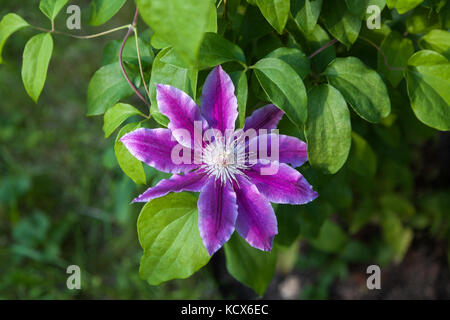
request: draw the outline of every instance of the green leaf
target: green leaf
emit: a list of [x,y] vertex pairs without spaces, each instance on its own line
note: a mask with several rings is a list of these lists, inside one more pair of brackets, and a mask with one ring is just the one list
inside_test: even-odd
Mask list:
[[436,51],[444,56],[448,59],[450,59],[450,32],[443,30],[433,30],[426,34],[420,41],[420,46],[424,49],[428,49]]
[[279,34],[283,32],[289,15],[290,9],[290,0],[256,0],[255,2],[261,11],[261,12],[266,19]]
[[425,0],[387,0],[387,5],[389,9],[395,9],[401,14],[405,13],[413,9],[424,1]]
[[275,248],[270,252],[265,252],[252,247],[241,237],[235,232],[229,241],[225,244],[226,266],[229,273],[239,281],[252,288],[258,295],[263,296],[274,275],[276,263],[276,252]]
[[432,30],[441,28],[438,15],[433,11],[427,8],[423,7],[418,7],[411,14],[406,21],[406,31],[411,34],[419,34],[426,33]]
[[382,79],[377,72],[367,67],[362,61],[355,57],[348,57],[346,58],[338,58],[327,67],[325,74],[330,84],[339,90],[358,115],[369,122],[377,123],[383,118],[387,117],[391,110],[390,100],[386,86]]
[[211,24],[210,20],[211,6],[215,6],[213,2],[209,0],[136,0],[137,4],[142,17],[145,21],[163,41],[170,43],[186,62],[193,65],[196,63],[199,49],[205,32],[209,31],[208,28]]
[[88,87],[87,100],[88,115],[90,116],[103,114],[106,110],[116,104],[121,99],[131,96],[134,92],[125,79],[120,68],[119,62],[107,65],[101,68],[95,73],[90,82]]
[[246,62],[245,56],[241,48],[219,35],[215,33],[208,32],[206,33],[201,45],[199,53],[198,66],[199,69],[204,69],[208,68],[213,67],[220,64],[231,61],[236,61],[245,64]]
[[450,62],[443,56],[433,51],[427,50],[422,50],[414,54],[408,61],[408,68],[406,72],[408,95],[410,99],[412,108],[417,118],[424,123],[429,126],[439,130],[450,130]]
[[292,10],[295,14],[295,20],[299,27],[301,31],[305,34],[310,34],[314,29],[317,23],[321,11],[323,0],[295,0]]
[[2,50],[7,39],[15,32],[30,25],[26,21],[16,14],[11,13],[4,16],[0,22],[0,64],[3,63],[2,54]]
[[171,45],[170,43],[164,40],[157,34],[154,33],[152,37],[151,38],[151,45],[156,49],[163,49],[167,47],[170,47]]
[[403,78],[403,70],[400,68],[406,68],[408,59],[414,52],[414,47],[411,40],[402,36],[402,35],[397,32],[393,31],[383,40],[380,47],[385,56],[381,55],[381,51],[378,52],[378,71],[386,76],[387,79],[389,80],[393,87],[397,87]]
[[299,207],[292,207],[291,205],[281,204],[276,205],[276,213],[278,228],[279,233],[275,239],[276,243],[281,245],[287,247],[291,246],[299,237],[301,228],[301,217],[297,209]]
[[25,88],[29,96],[37,103],[44,86],[47,74],[49,64],[53,50],[53,39],[49,33],[41,33],[31,38],[25,46],[23,55],[22,78]]
[[113,17],[123,6],[126,2],[126,0],[92,0],[89,7],[90,13],[89,24],[95,26],[99,26],[105,23]]
[[[223,63],[233,61],[239,62],[242,64],[246,64],[245,56],[241,48],[216,33],[207,32],[205,35],[200,48],[198,62],[193,67],[201,70],[211,68]],[[185,62],[182,58],[176,51],[172,51],[170,55],[163,56],[161,60],[162,62],[183,68],[191,68],[191,66]]]
[[348,48],[355,42],[358,37],[361,27],[361,18],[351,13],[348,9],[344,1],[325,1],[322,11],[321,20],[325,26],[326,29],[338,40]]
[[146,177],[144,169],[142,163],[131,154],[123,144],[120,140],[121,137],[130,132],[141,127],[140,123],[130,123],[122,127],[117,136],[114,147],[116,158],[121,168],[125,174],[133,180],[137,184],[146,185]]
[[68,0],[41,0],[40,3],[39,7],[41,11],[42,12],[53,22],[55,18],[64,6],[67,4]]
[[352,131],[352,145],[348,162],[350,170],[354,171],[363,177],[374,177],[377,167],[377,157],[373,150],[364,138],[363,138],[356,133]]
[[[101,62],[103,66],[114,63],[119,61],[119,53],[122,41],[115,40],[108,43],[105,48]],[[138,37],[138,43],[140,52],[141,60],[143,67],[144,71],[150,68],[153,62],[154,58],[154,54],[152,49],[149,43]],[[139,67],[135,37],[128,39],[124,47],[123,53],[122,57],[124,62],[135,65],[133,66]]]
[[398,262],[401,261],[413,239],[413,231],[409,228],[404,227],[400,219],[394,212],[390,211],[383,211],[382,216],[381,223],[383,230],[383,237],[385,241],[391,248],[394,252],[395,256],[395,260]]
[[349,241],[349,238],[340,226],[329,220],[326,220],[321,229],[318,238],[310,240],[311,245],[320,250],[331,253],[337,253],[343,250],[346,246]]
[[336,173],[343,165],[347,159],[350,150],[351,142],[351,129],[350,114],[345,101],[341,93],[332,86],[324,84],[313,89],[309,92],[308,109],[308,119],[305,128],[305,135],[308,146],[308,158],[311,165],[325,173],[332,174]]
[[383,11],[386,6],[386,0],[368,0],[367,5],[364,16],[364,20],[368,20],[368,19],[372,14],[371,12],[370,15],[367,11],[367,9],[369,6],[373,6],[374,5],[379,7],[381,13]]
[[141,212],[137,223],[139,240],[144,251],[140,265],[140,276],[152,285],[156,285],[169,280],[187,278],[208,263],[210,258],[202,242],[198,227],[197,198],[187,193],[173,193],[164,197],[151,200],[144,207]]
[[[326,31],[318,24],[317,24],[314,29],[312,33],[306,36],[308,46],[310,50],[309,52],[312,53],[322,47],[326,44],[331,40]],[[318,72],[323,71],[329,64],[332,61],[336,58],[336,51],[334,46],[330,46],[316,55],[312,59],[312,63],[316,68]]]
[[345,2],[350,12],[355,15],[359,16],[363,16],[368,6],[368,0],[345,0]]
[[104,116],[104,121],[103,130],[105,134],[105,138],[109,137],[122,123],[130,117],[134,115],[140,115],[146,117],[141,112],[134,107],[128,104],[119,103],[107,110]]
[[264,58],[256,63],[254,66],[255,73],[259,82],[267,95],[274,104],[285,112],[288,118],[298,127],[306,122],[307,114],[307,97],[305,88],[301,78],[286,62],[276,58]]
[[239,113],[238,119],[239,123],[238,128],[243,128],[245,122],[246,112],[246,107],[248,95],[248,85],[246,73],[242,71],[236,71],[229,74],[232,80],[235,87],[235,94],[237,98],[238,106],[238,115]]
[[266,58],[277,58],[284,61],[292,67],[303,80],[309,73],[310,71],[310,64],[309,60],[303,52],[298,49],[294,48],[286,48],[282,47],[273,51],[266,56]]
[[197,70],[182,68],[178,66],[170,64],[164,62],[163,59],[167,58],[168,60],[177,59],[178,55],[171,48],[167,48],[160,51],[153,62],[152,73],[149,87],[151,100],[151,114],[157,122],[163,126],[167,126],[168,122],[168,119],[158,111],[156,96],[156,84],[167,84],[175,87],[189,94],[190,96],[195,98],[195,94],[197,85]]
[[300,223],[300,235],[310,238],[315,238],[318,236],[321,229],[326,219],[336,210],[326,202],[317,201],[300,206],[295,207],[299,209]]

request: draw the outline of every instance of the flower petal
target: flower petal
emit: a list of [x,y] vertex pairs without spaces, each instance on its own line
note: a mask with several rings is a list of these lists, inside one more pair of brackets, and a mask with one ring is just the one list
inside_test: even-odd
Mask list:
[[188,164],[183,163],[175,164],[172,158],[172,151],[179,143],[173,138],[170,130],[161,128],[153,129],[139,128],[123,136],[120,140],[134,157],[152,167],[164,172],[174,173],[187,172],[199,166],[194,164],[192,150],[188,149],[190,153],[187,157],[190,161],[184,161]]
[[201,107],[202,113],[212,128],[220,130],[223,135],[226,129],[234,130],[235,126],[235,122],[238,116],[238,110],[237,99],[234,93],[235,88],[231,79],[226,72],[225,73],[220,65],[211,71],[204,83],[201,101]]
[[271,164],[258,164],[245,171],[245,173],[256,186],[258,189],[270,202],[288,204],[305,204],[317,198],[318,194],[300,173],[296,170],[283,163],[270,163],[273,165],[277,165],[278,169],[276,173],[272,175],[267,175],[261,174],[263,168],[268,169]]
[[201,237],[206,248],[209,254],[212,255],[228,241],[235,229],[235,224],[237,216],[237,212],[236,195],[229,181],[222,185],[221,180],[217,180],[213,177],[209,177],[200,194],[198,202],[199,218],[199,228]]
[[[257,150],[259,159],[267,159],[273,161],[277,161],[281,163],[288,163],[294,167],[298,167],[305,163],[308,159],[307,152],[307,144],[301,140],[295,137],[283,135],[277,135],[273,133],[256,136],[249,141],[249,150]],[[272,150],[272,142],[277,141],[276,136],[278,136],[278,155],[268,152]],[[265,139],[263,146],[266,146],[266,152],[261,152],[265,150],[260,150],[261,142]]]
[[257,132],[261,129],[265,129],[270,130],[276,128],[284,113],[283,111],[272,104],[270,104],[265,106],[254,111],[251,116],[246,119],[244,127],[244,131],[249,129],[253,129],[257,131]]
[[206,176],[202,173],[196,172],[192,172],[184,175],[174,175],[169,179],[164,179],[160,181],[157,185],[148,189],[142,194],[140,196],[133,200],[133,202],[147,202],[155,198],[161,197],[166,195],[170,192],[179,192],[184,191],[199,192],[203,187],[206,180]]
[[261,250],[267,251],[271,250],[274,237],[278,232],[276,216],[272,207],[268,200],[261,194],[255,185],[246,178],[241,176],[237,176],[237,180],[240,185],[235,185],[235,189],[237,198],[238,210],[238,217],[236,223],[236,229],[241,236],[252,246]]
[[[178,89],[169,85],[156,84],[157,101],[159,110],[162,114],[168,117],[170,121],[168,127],[177,141],[184,146],[193,148],[195,135],[194,134],[195,130],[199,135],[200,140],[203,134],[202,130],[206,130],[208,124],[201,114],[200,109],[189,95]],[[199,127],[194,127],[194,122],[198,122]],[[189,136],[188,137],[184,136],[186,132]]]

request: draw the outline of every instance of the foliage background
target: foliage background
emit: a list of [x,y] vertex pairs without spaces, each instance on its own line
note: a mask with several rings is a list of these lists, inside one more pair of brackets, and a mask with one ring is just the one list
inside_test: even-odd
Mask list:
[[[137,239],[136,222],[140,207],[128,203],[139,190],[131,180],[120,171],[114,156],[114,137],[104,140],[101,117],[86,117],[86,95],[88,80],[100,65],[103,49],[109,40],[122,38],[117,34],[94,40],[76,40],[55,36],[55,48],[44,93],[36,106],[26,94],[20,79],[21,56],[25,43],[35,31],[23,30],[9,39],[3,53],[6,62],[0,68],[0,299],[91,299],[256,298],[254,293],[230,277],[225,270],[223,252],[218,253],[206,267],[189,279],[172,281],[154,288],[139,278],[138,272],[141,250]],[[361,163],[354,151],[344,168],[335,176],[325,176],[308,167],[303,170],[310,182],[319,189],[321,197],[309,206],[279,208],[280,238],[291,231],[282,221],[285,215],[296,215],[300,236],[299,240],[281,239],[276,275],[267,293],[268,298],[446,298],[450,298],[448,257],[450,238],[449,212],[450,204],[450,136],[419,124],[407,102],[397,93],[405,93],[405,83],[394,89],[390,88],[393,116],[381,124],[370,125],[352,113],[352,130],[366,140],[374,151]],[[1,0],[0,17],[11,11],[19,14],[32,24],[41,24],[43,20],[36,1],[24,2]],[[381,264],[383,272],[383,291],[370,293],[365,286],[365,268],[371,264]],[[348,54],[360,56],[366,64],[376,69],[378,52],[364,42],[357,42]],[[80,265],[82,272],[82,291],[71,291],[66,288],[66,267],[72,264]],[[129,22],[134,10],[133,4],[129,3],[106,25],[105,29]],[[262,57],[279,44],[268,34],[263,41],[254,44]],[[86,23],[88,1],[72,1],[83,8],[82,34],[98,32]],[[55,23],[63,28],[66,16],[63,12]]]

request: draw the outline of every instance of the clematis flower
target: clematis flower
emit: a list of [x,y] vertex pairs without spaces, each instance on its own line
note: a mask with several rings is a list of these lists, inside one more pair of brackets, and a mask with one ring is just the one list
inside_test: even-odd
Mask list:
[[[132,202],[145,202],[172,192],[190,191],[200,193],[198,200],[198,222],[200,234],[205,247],[211,256],[228,241],[235,230],[253,247],[266,251],[271,251],[274,237],[278,232],[277,221],[271,202],[297,205],[307,203],[315,199],[318,195],[307,181],[294,167],[300,166],[307,160],[306,143],[294,137],[282,135],[267,131],[275,129],[283,115],[282,111],[272,104],[256,110],[246,121],[243,129],[235,131],[235,122],[238,116],[237,100],[234,91],[234,86],[229,76],[219,66],[211,71],[204,84],[201,100],[201,109],[186,93],[172,86],[159,84],[156,91],[159,111],[169,118],[168,128],[149,129],[141,128],[122,136],[121,141],[134,157],[158,170],[174,174],[171,178],[161,181],[136,198]],[[276,161],[266,156],[251,151],[262,145],[271,145],[271,138],[276,138],[278,145],[278,156]],[[188,161],[182,162],[173,160],[173,150],[181,146],[191,160],[200,154],[199,161]],[[197,131],[212,129],[217,133],[213,138],[196,140]],[[243,133],[252,129],[257,134],[248,140],[242,138]],[[269,174],[263,174],[264,170],[273,166],[278,168]],[[227,136],[227,132],[235,133]],[[252,156],[255,161],[249,161]]]

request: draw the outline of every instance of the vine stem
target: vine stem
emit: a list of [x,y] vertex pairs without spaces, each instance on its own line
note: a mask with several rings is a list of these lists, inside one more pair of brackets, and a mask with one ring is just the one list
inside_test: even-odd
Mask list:
[[140,52],[139,45],[137,28],[135,26],[134,28],[135,40],[136,44],[136,48],[139,66],[141,78],[143,82],[145,91],[146,91],[148,97],[150,100],[150,93],[148,88],[146,82],[143,70]]
[[312,53],[312,54],[308,56],[308,59],[310,59],[312,58],[334,44],[337,43],[337,39],[334,39],[330,41],[323,46],[318,49]]
[[360,38],[368,43],[374,47],[383,57],[386,67],[392,71],[403,71],[407,68],[394,67],[390,66],[390,65],[386,56],[383,50],[373,42],[370,40],[362,36],[359,36],[359,38]]
[[90,39],[99,37],[131,27],[130,23],[129,25],[125,25],[112,29],[100,33],[89,35],[81,36],[68,33],[60,31],[47,29],[35,26],[30,26],[33,28],[37,30],[51,33],[63,35],[78,39]]
[[126,43],[131,34],[135,28],[135,27],[137,23],[138,14],[138,10],[137,8],[135,14],[134,19],[132,25],[129,26],[128,31],[124,38],[120,48],[119,55],[119,61],[120,67],[125,78],[128,83],[135,93],[139,98],[141,100],[147,105],[150,106],[150,104],[141,94],[131,81],[125,69],[123,62],[123,51]]

